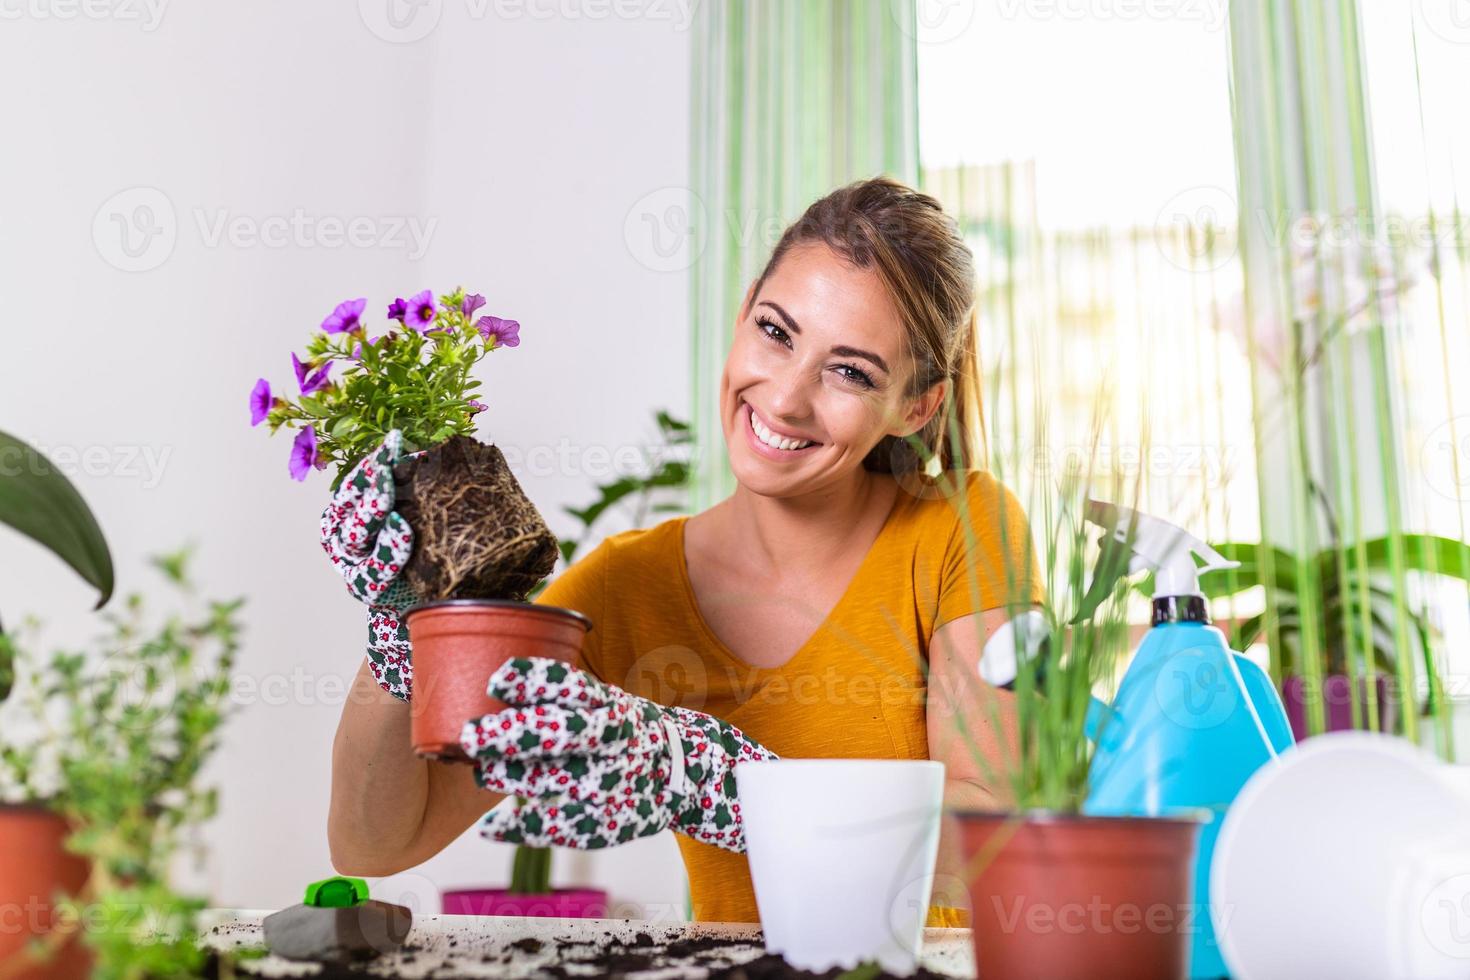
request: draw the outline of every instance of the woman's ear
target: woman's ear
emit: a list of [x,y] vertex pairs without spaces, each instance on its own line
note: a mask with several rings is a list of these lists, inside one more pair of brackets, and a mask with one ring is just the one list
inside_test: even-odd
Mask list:
[[921,431],[929,422],[942,405],[950,382],[946,379],[934,383],[929,389],[914,399],[905,415],[901,431],[893,431],[894,435],[905,436]]

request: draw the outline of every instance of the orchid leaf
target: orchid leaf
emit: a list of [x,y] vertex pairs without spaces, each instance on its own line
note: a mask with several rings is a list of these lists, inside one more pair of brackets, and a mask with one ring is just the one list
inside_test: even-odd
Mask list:
[[52,552],[100,592],[95,609],[104,606],[111,597],[114,586],[114,571],[108,546],[96,519],[73,484],[40,452],[10,435],[0,431],[0,461],[14,461],[0,467],[0,521],[34,540]]

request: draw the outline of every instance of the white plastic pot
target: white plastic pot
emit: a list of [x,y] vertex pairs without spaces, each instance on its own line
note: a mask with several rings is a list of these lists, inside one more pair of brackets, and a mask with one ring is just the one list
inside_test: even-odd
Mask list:
[[942,813],[944,766],[932,761],[830,759],[785,759],[736,765],[735,772],[753,883],[767,951],[782,955],[791,965],[818,973],[836,967],[849,970],[863,961],[876,960],[889,973],[908,974],[916,969],[932,886]]
[[1465,767],[1450,766],[1401,738],[1366,732],[1335,732],[1308,739],[1258,771],[1245,786],[1225,816],[1214,854],[1209,893],[1223,958],[1236,980],[1308,980],[1319,977],[1434,978],[1470,976],[1470,788]]

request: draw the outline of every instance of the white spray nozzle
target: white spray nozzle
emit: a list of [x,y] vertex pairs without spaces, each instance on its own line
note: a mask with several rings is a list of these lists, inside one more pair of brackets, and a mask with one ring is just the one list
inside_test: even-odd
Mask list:
[[[1227,559],[1207,543],[1179,527],[1124,506],[1089,498],[1086,509],[1087,519],[1108,530],[1114,542],[1131,550],[1129,572],[1151,569],[1155,576],[1154,597],[1201,595],[1198,578],[1202,572],[1239,567],[1239,562]],[[1196,554],[1205,563],[1201,566],[1195,563]]]

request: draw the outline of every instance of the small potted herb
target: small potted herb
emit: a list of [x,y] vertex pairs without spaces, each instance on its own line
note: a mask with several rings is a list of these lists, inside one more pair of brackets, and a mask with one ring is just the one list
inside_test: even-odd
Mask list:
[[[1045,607],[1014,619],[985,651],[990,656],[998,642],[1013,642],[1017,668],[1013,685],[1015,726],[1002,773],[976,753],[997,784],[1009,788],[1009,808],[1002,812],[961,811],[956,814],[970,888],[978,970],[982,977],[1057,976],[1184,978],[1190,953],[1189,923],[1181,920],[1192,900],[1193,868],[1200,822],[1192,817],[1129,817],[1084,815],[1094,748],[1088,722],[1095,687],[1110,682],[1129,651],[1127,551],[1105,551],[1089,571],[1087,556],[1096,553],[1083,520],[1084,481],[1070,477],[1063,486],[1041,565],[1047,576]],[[1035,569],[1005,569],[1013,580],[1037,573]],[[991,723],[1005,731],[996,709]],[[961,520],[985,521],[979,514]]]
[[505,707],[484,693],[485,681],[504,660],[519,656],[549,656],[569,661],[576,658],[589,622],[576,612],[526,602],[529,593],[554,569],[558,541],[518,484],[499,449],[471,437],[485,405],[474,397],[480,383],[470,372],[491,351],[519,345],[519,323],[482,313],[484,297],[460,289],[436,299],[428,289],[387,306],[388,329],[373,336],[364,317],[365,297],[339,303],[308,342],[304,358],[290,355],[298,391],[293,397],[280,396],[264,378],[250,392],[251,423],[297,431],[289,458],[289,475],[301,481],[314,469],[335,468],[334,488],[397,429],[406,456],[393,467],[396,509],[413,533],[413,550],[400,575],[417,600],[406,617],[414,653],[413,744],[419,755],[463,762],[459,737],[464,721]]
[[[34,909],[36,914],[25,919],[20,928],[0,929],[0,976],[65,978],[85,975],[88,963],[86,952],[59,929],[53,930],[55,896],[76,894],[87,877],[87,862],[64,847],[71,830],[65,817],[30,794],[0,785],[0,909]],[[28,536],[59,557],[100,593],[96,607],[102,608],[111,598],[114,578],[109,549],[97,521],[75,487],[43,454],[13,436],[0,432],[0,456],[15,464],[0,470],[0,523]],[[0,709],[15,685],[18,651],[14,640],[0,631]],[[52,954],[45,965],[21,971],[18,963],[30,946]],[[0,738],[0,760],[12,758],[13,748]]]
[[[206,901],[174,892],[168,876],[191,831],[216,812],[216,789],[199,785],[201,771],[217,747],[239,638],[238,601],[204,603],[193,598],[183,553],[154,559],[154,565],[189,599],[185,608],[156,625],[146,620],[142,596],[128,595],[122,612],[101,614],[108,628],[95,646],[84,651],[59,651],[42,660],[16,635],[0,636],[0,644],[19,678],[10,698],[0,746],[0,794],[13,808],[0,811],[7,823],[16,812],[52,817],[36,852],[12,851],[13,841],[0,834],[0,880],[10,901],[16,888],[28,889],[27,898],[51,904],[47,931],[28,940],[10,930],[0,930],[0,975],[50,980],[181,980],[200,976],[207,956],[197,943],[197,916]],[[80,927],[85,945],[73,941]]]

